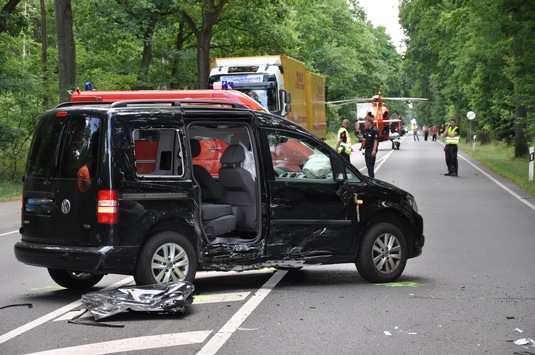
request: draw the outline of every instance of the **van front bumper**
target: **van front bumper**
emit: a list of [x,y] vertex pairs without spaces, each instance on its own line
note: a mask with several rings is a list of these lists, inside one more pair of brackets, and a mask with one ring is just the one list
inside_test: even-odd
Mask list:
[[79,247],[56,245],[51,245],[26,242],[22,240],[16,243],[14,247],[15,255],[18,261],[30,265],[63,270],[68,270],[101,274],[113,273],[131,275],[135,269],[137,256],[139,251],[139,247],[121,246]]

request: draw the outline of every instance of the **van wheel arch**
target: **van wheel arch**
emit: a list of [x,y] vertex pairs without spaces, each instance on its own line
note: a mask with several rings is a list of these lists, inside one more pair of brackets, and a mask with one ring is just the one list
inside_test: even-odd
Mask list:
[[404,236],[406,241],[409,255],[413,255],[413,233],[411,223],[407,217],[396,210],[383,210],[372,217],[368,222],[365,229],[360,236],[362,238],[368,229],[372,227],[373,225],[387,221],[391,224],[395,226],[400,229]]
[[186,236],[176,231],[165,230],[163,231],[157,231],[146,239],[141,247],[138,257],[134,273],[134,278],[137,285],[143,285],[182,281],[193,281],[198,267],[198,258],[196,248]]
[[198,261],[200,254],[200,238],[195,232],[192,226],[183,221],[172,220],[168,221],[165,221],[151,227],[144,235],[141,244],[145,244],[151,237],[158,233],[167,231],[179,233],[188,239],[195,251]]

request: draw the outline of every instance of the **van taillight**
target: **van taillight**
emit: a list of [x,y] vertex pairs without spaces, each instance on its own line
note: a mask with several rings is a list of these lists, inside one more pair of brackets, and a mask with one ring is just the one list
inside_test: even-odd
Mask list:
[[118,198],[117,191],[113,190],[101,190],[98,192],[97,215],[97,219],[98,223],[108,224],[117,223],[118,221]]

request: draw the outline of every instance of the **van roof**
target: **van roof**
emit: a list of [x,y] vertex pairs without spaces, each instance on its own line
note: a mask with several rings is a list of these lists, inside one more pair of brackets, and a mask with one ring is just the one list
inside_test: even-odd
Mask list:
[[167,99],[180,100],[232,102],[238,104],[243,105],[252,110],[267,112],[267,110],[259,103],[244,93],[234,90],[150,90],[128,91],[81,91],[77,90],[71,96],[70,102],[75,102],[110,103],[127,100],[163,100]]

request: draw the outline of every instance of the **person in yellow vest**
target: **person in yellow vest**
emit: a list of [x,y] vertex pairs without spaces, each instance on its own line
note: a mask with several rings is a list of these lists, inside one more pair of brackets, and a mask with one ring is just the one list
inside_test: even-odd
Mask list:
[[351,137],[347,129],[349,128],[350,122],[347,118],[342,121],[342,127],[338,131],[338,140],[336,144],[335,149],[343,158],[350,162],[350,158],[352,150]]
[[446,128],[444,132],[444,136],[445,146],[444,150],[445,152],[445,158],[448,170],[449,171],[443,175],[447,176],[458,176],[458,160],[457,156],[458,150],[458,145],[460,138],[459,128],[456,123],[456,119],[452,119],[449,124]]

